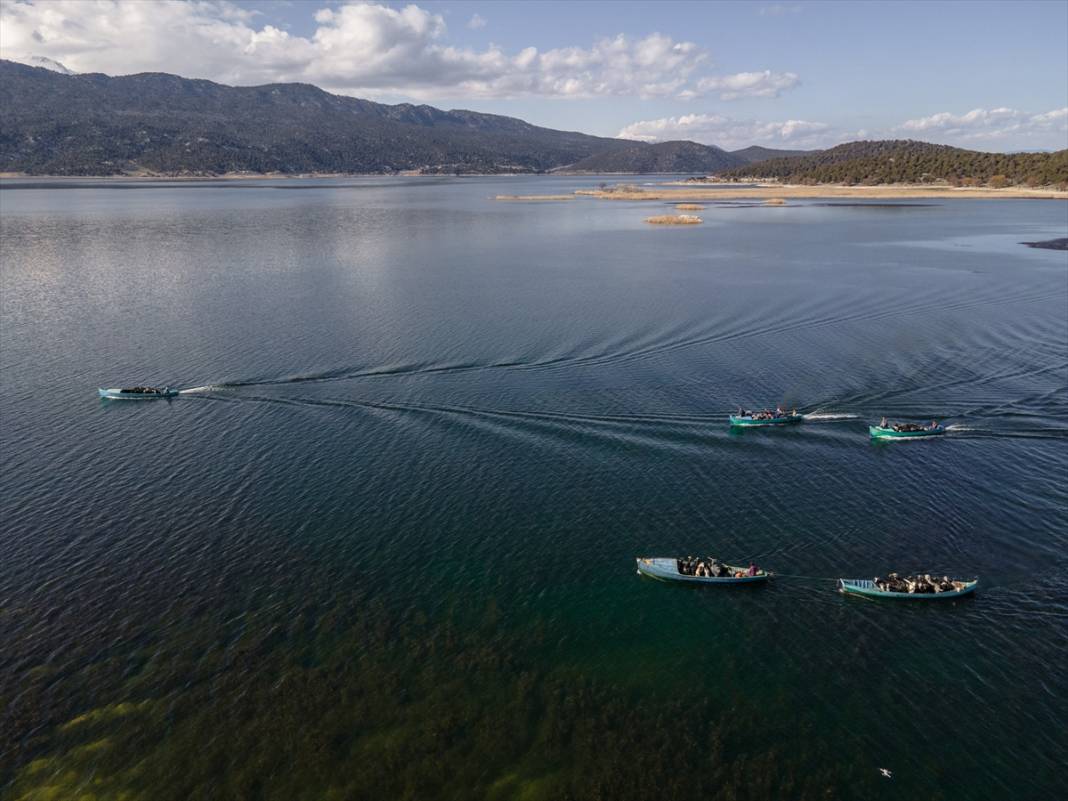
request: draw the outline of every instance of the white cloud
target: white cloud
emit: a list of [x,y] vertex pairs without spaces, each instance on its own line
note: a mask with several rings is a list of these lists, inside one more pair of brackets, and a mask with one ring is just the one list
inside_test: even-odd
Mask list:
[[475,30],[480,29],[486,26],[487,20],[477,13],[474,13],[466,25],[467,28]]
[[907,120],[894,130],[919,135],[925,138],[973,145],[996,140],[1006,142],[1011,140],[1016,148],[1040,140],[1058,148],[1068,147],[1068,107],[1037,114],[1005,107],[990,109],[977,108],[959,115],[948,112],[937,113],[930,116]]
[[720,91],[720,99],[731,100],[746,97],[778,97],[781,91],[795,87],[799,82],[799,77],[793,73],[774,73],[769,70],[757,72],[744,72],[726,76],[701,78],[697,82],[698,94]]
[[1044,124],[1049,123],[1054,124],[1058,122],[1062,124],[1068,123],[1068,106],[1063,108],[1052,110],[1046,113],[1033,115],[1032,122],[1038,124]]
[[[655,33],[637,39],[623,35],[602,39],[587,47],[564,47],[541,51],[531,46],[511,55],[495,44],[479,50],[448,45],[445,19],[414,4],[396,8],[371,2],[353,2],[314,11],[315,33],[304,38],[268,24],[258,25],[255,14],[224,0],[161,0],[151,3],[134,0],[6,0],[0,8],[0,47],[5,57],[20,61],[39,55],[60,61],[75,71],[126,74],[143,71],[160,71],[242,85],[286,81],[306,81],[336,92],[360,95],[400,94],[427,99],[444,96],[507,97],[530,95],[567,98],[607,96],[671,97],[691,98],[714,92],[733,97],[770,97],[798,83],[792,73],[751,72],[719,77],[708,73],[709,54],[697,45]],[[483,19],[476,14],[468,25]]]
[[772,121],[741,120],[721,115],[691,114],[637,122],[622,128],[618,137],[646,141],[663,141],[685,139],[732,149],[758,144],[774,147],[786,147],[799,149],[825,147],[845,140],[824,123],[800,120]]

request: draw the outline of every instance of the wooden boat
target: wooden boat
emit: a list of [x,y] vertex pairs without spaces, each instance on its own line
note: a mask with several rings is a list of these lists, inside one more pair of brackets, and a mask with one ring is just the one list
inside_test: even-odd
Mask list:
[[729,415],[730,422],[731,426],[746,427],[769,426],[775,426],[801,422],[804,416],[801,414],[797,413],[769,418],[756,418],[751,415]]
[[137,386],[125,388],[98,388],[99,397],[107,399],[124,400],[141,400],[173,397],[179,395],[179,390],[168,387]]
[[943,424],[933,427],[924,427],[918,430],[898,430],[891,426],[884,427],[876,425],[874,426],[869,426],[869,433],[872,438],[897,439],[930,437],[942,435],[946,432],[946,428]]
[[[703,584],[737,584],[761,582],[768,580],[770,574],[763,570],[752,576],[747,575],[740,577],[729,576],[725,577],[711,577],[686,575],[679,572],[677,559],[672,557],[665,558],[636,558],[638,573],[655,579]],[[740,571],[745,571],[749,568],[724,564],[733,573]]]
[[960,597],[974,592],[978,584],[978,580],[955,582],[955,585],[960,585],[958,589],[951,591],[928,593],[893,592],[879,589],[872,580],[862,579],[839,579],[840,591],[844,594],[852,594],[880,598],[916,600],[943,600]]

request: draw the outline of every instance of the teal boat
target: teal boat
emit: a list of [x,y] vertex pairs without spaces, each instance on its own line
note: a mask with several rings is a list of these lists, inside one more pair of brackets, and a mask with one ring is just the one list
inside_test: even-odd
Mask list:
[[147,400],[173,397],[179,395],[179,390],[168,387],[137,386],[125,388],[98,388],[99,398],[115,400]]
[[793,413],[780,416],[762,418],[751,415],[729,415],[730,425],[740,427],[776,426],[802,422],[804,415],[797,413]]
[[960,597],[974,592],[978,584],[978,578],[971,581],[955,581],[954,585],[957,589],[950,591],[923,593],[896,592],[879,589],[872,580],[860,579],[839,579],[840,591],[844,594],[852,594],[878,598],[916,600],[944,600]]
[[947,428],[943,425],[937,425],[932,427],[900,428],[894,425],[886,426],[873,425],[869,427],[869,433],[872,438],[883,439],[905,439],[937,436],[945,434]]
[[763,570],[758,571],[756,575],[734,576],[734,573],[748,571],[745,567],[724,564],[733,575],[722,577],[694,576],[681,573],[678,567],[680,561],[676,558],[636,558],[637,573],[653,578],[661,580],[701,584],[747,584],[767,581],[770,574]]

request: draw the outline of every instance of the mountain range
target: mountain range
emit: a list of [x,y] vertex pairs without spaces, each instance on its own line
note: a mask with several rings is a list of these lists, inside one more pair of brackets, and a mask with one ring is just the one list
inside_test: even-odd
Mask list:
[[906,140],[852,142],[821,151],[778,150],[755,146],[733,151],[688,141],[649,143],[544,128],[507,116],[410,104],[389,105],[328,93],[312,85],[295,83],[238,88],[159,72],[113,77],[98,73],[76,74],[51,59],[38,58],[33,66],[0,59],[0,172],[46,175],[217,175],[231,173],[538,173],[545,172],[714,174],[725,180],[770,179],[793,183],[861,183],[932,182],[1049,185],[1068,184],[1068,150],[1051,153],[986,153]]
[[[234,87],[157,72],[115,77],[99,74],[71,74],[55,61],[37,67],[4,60],[0,64],[0,171],[61,175],[99,175],[140,173],[210,175],[238,172],[265,173],[390,173],[406,171],[462,173],[537,172],[564,169],[604,172],[682,172],[704,174],[746,164],[753,156],[732,154],[720,148],[689,142],[645,143],[542,128],[511,117],[460,110],[445,111],[426,105],[388,105],[329,93],[308,84],[274,84],[256,87]],[[789,153],[766,150],[764,158]]]

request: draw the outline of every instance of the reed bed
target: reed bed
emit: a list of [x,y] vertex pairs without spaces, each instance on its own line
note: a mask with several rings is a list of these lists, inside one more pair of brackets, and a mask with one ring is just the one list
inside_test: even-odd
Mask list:
[[680,211],[700,211],[705,209],[705,205],[690,203],[680,203],[675,206],[676,209]]

